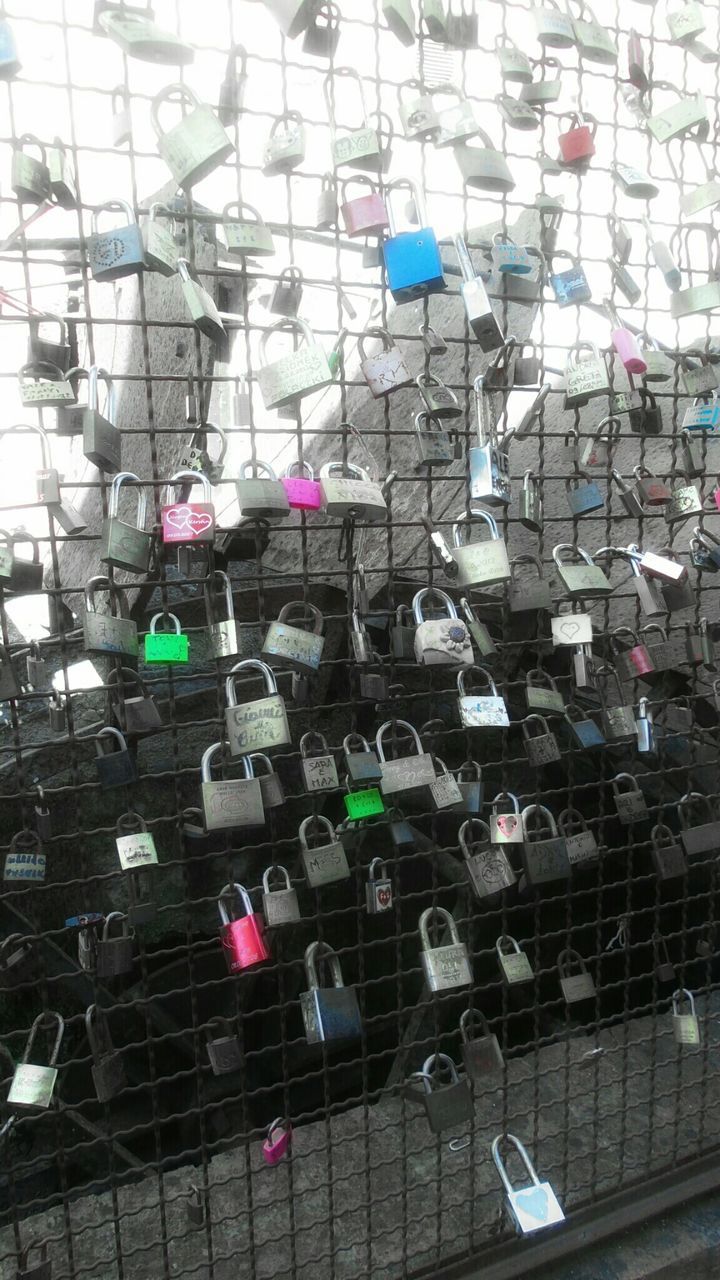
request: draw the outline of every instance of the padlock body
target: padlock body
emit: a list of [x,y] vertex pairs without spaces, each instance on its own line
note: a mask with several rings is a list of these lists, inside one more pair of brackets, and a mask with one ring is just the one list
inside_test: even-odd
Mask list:
[[301,918],[296,889],[286,888],[264,893],[262,900],[263,912],[266,924],[270,928],[298,922]]
[[453,549],[453,556],[458,566],[456,582],[458,586],[466,587],[494,585],[511,579],[511,572],[506,545],[502,540],[495,539],[487,542],[478,542]]
[[462,943],[456,943],[451,945],[422,950],[420,956],[425,980],[430,991],[437,991],[472,985],[472,975],[466,946]]
[[414,656],[419,663],[426,665],[448,665],[453,667],[470,666],[474,660],[470,635],[464,622],[458,619],[446,618],[421,622],[416,629],[414,635]]
[[381,788],[383,795],[392,794],[432,785],[436,778],[435,769],[431,756],[427,753],[404,757],[395,760],[381,761],[380,765],[382,773]]
[[392,888],[392,881],[387,878],[377,878],[368,882],[365,887],[366,891],[366,909],[369,914],[380,914],[391,909],[393,905]]
[[318,343],[303,344],[298,349],[270,364],[260,367],[258,371],[258,383],[266,409],[282,407],[331,383],[334,378],[325,352]]
[[115,517],[106,517],[103,522],[99,555],[101,562],[119,568],[138,573],[148,573],[153,545],[153,538],[152,534],[128,524]]
[[101,786],[106,789],[127,785],[137,780],[137,772],[134,760],[129,751],[126,749],[95,756],[95,765]]
[[313,849],[301,848],[301,855],[304,873],[310,885],[315,888],[341,880],[347,879],[351,873],[342,841],[334,841],[326,845],[323,845]]
[[563,1221],[565,1216],[552,1188],[548,1182],[543,1182],[521,1189],[512,1191],[507,1197],[519,1234],[526,1235]]
[[90,236],[88,243],[88,259],[93,278],[100,282],[107,282],[142,272],[145,267],[144,246],[140,229],[135,223]]
[[288,669],[314,674],[318,671],[324,646],[324,636],[288,624],[276,621],[269,624],[261,653],[262,660],[273,668]]
[[56,1068],[26,1063],[21,1063],[16,1066],[7,1098],[8,1108],[12,1111],[28,1109],[38,1111],[47,1109],[51,1103],[58,1072]]
[[212,1071],[215,1076],[227,1074],[241,1069],[243,1065],[243,1057],[240,1044],[236,1035],[228,1035],[208,1040],[207,1045],[208,1055]]
[[202,800],[205,822],[207,830],[219,830],[234,829],[264,825],[265,816],[259,779],[234,779],[214,782],[202,782]]
[[523,865],[528,882],[533,886],[569,878],[570,866],[564,837],[556,836],[547,839],[537,840],[526,840],[523,845],[522,854]]
[[462,696],[458,699],[459,713],[461,724],[469,728],[492,727],[509,727],[509,718],[507,708],[503,698],[496,696],[487,696],[471,694]]
[[387,210],[384,202],[379,193],[373,192],[354,198],[341,204],[340,209],[348,236],[352,238],[360,236],[379,235],[389,226]]
[[122,936],[98,941],[96,953],[96,969],[98,978],[109,978],[119,976],[130,971],[133,966],[133,944],[131,936]]
[[231,155],[234,149],[227,135],[209,106],[200,104],[158,140],[158,152],[167,165],[178,185],[184,189],[188,189],[208,175]]
[[593,998],[595,994],[595,986],[591,973],[582,972],[562,977],[560,981],[561,990],[567,1004],[574,1003]]
[[474,501],[487,505],[507,505],[511,500],[511,492],[508,455],[493,445],[487,445],[471,447],[468,454],[470,477],[470,492],[471,506]]
[[130,619],[101,614],[86,610],[83,619],[83,639],[85,649],[89,652],[104,652],[121,654],[131,657],[137,657],[139,653],[139,645],[136,624]]
[[263,752],[269,748],[289,744],[291,738],[284,701],[279,694],[272,694],[267,697],[237,706],[226,708],[225,715],[226,732],[230,749],[232,755],[245,755],[254,752]]
[[342,987],[314,988],[309,992],[319,1030],[318,1040],[325,1042],[329,1041],[338,1042],[358,1039],[362,1032],[362,1024],[355,989]]
[[442,268],[442,263],[436,236],[431,227],[425,227],[395,236],[385,241],[383,248],[385,268],[389,287],[394,299],[398,303],[410,302],[432,293],[444,291],[447,287]]
[[439,1133],[447,1129],[468,1125],[473,1119],[473,1105],[471,1092],[466,1081],[458,1081],[449,1085],[436,1087],[423,1096],[429,1125],[432,1133]]
[[229,972],[236,973],[247,969],[271,958],[264,938],[264,924],[262,916],[257,912],[232,921],[221,927],[220,936]]
[[122,434],[110,421],[97,411],[86,408],[83,412],[83,452],[88,459],[101,470],[113,474],[121,470],[122,454]]
[[322,496],[319,482],[302,477],[283,477],[280,482],[285,490],[290,508],[301,510],[319,510],[321,506]]
[[187,635],[175,633],[166,633],[156,632],[145,635],[144,654],[144,661],[149,664],[158,663],[187,663],[189,659],[189,639]]
[[509,985],[533,980],[533,973],[527,956],[522,952],[513,952],[509,954],[500,956],[500,964],[504,978]]
[[169,545],[200,543],[210,543],[214,542],[215,526],[215,515],[213,503],[181,503],[163,507],[161,511],[162,539],[164,544]]
[[278,1164],[281,1159],[287,1154],[291,1146],[292,1130],[289,1126],[271,1139],[266,1139],[262,1147],[263,1158],[267,1164],[272,1166]]
[[493,896],[516,883],[516,878],[502,845],[491,845],[465,859],[465,870],[474,894],[480,900]]
[[680,838],[685,854],[689,860],[708,853],[717,853],[720,849],[720,822],[714,821],[680,830]]

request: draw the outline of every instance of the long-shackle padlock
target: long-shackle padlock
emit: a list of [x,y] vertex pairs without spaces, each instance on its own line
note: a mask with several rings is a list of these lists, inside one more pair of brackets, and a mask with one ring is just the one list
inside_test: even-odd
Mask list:
[[[465,623],[459,619],[454,603],[446,593],[436,588],[425,588],[415,594],[412,603],[413,616],[416,627],[413,641],[415,660],[424,665],[472,666],[474,659],[471,639]],[[447,615],[441,619],[424,620],[423,603],[429,599],[439,600]]]
[[[215,510],[211,498],[211,488],[209,480],[203,473],[186,469],[177,472],[171,476],[161,508],[162,541],[164,545],[180,546],[199,543],[212,544],[215,536]],[[182,500],[173,501],[172,488],[180,481],[187,481],[191,486],[197,483],[201,484],[203,501],[199,503]]]
[[636,375],[641,375],[646,372],[647,366],[636,337],[633,333],[622,325],[616,310],[609,298],[604,298],[603,305],[613,326],[611,333],[611,341],[627,372]]
[[[145,573],[149,571],[154,542],[153,533],[145,529],[147,506],[147,497],[140,478],[132,472],[120,472],[113,477],[108,502],[108,513],[103,522],[99,555],[100,560],[105,564],[135,573]],[[137,483],[136,495],[137,499],[136,521],[133,525],[120,519],[118,514],[121,486],[130,481]]]
[[83,532],[88,525],[79,512],[62,496],[60,488],[61,478],[57,468],[53,467],[49,440],[43,428],[37,424],[18,424],[0,431],[0,436],[19,430],[35,432],[39,436],[42,460],[42,469],[36,472],[36,491],[38,502],[48,507],[50,513],[66,534],[71,535]]
[[[158,142],[158,152],[167,165],[176,183],[184,190],[190,189],[225,161],[234,151],[233,144],[210,107],[200,101],[187,85],[171,84],[154,96],[151,106],[151,120]],[[159,120],[160,106],[168,102],[190,105],[191,111],[168,131],[163,133]]]
[[[323,88],[331,134],[331,146],[334,169],[347,165],[356,169],[378,173],[384,171],[386,160],[379,131],[371,126],[361,77],[355,68],[343,66],[334,66],[332,72],[325,77]],[[350,80],[356,86],[360,107],[360,127],[354,127],[339,135],[334,108],[334,76]]]
[[[461,514],[453,522],[453,557],[457,565],[457,585],[464,587],[487,586],[510,581],[512,577],[506,544],[501,537],[494,516],[479,507]],[[462,540],[464,527],[478,521],[484,522],[490,531],[490,541],[465,545]]]
[[89,579],[84,594],[83,635],[84,647],[89,652],[105,652],[137,658],[139,651],[137,625],[130,619],[126,594],[122,588],[113,587],[111,597],[111,607],[117,599],[119,614],[98,614],[95,608],[95,594],[99,591],[112,591],[109,579],[103,576],[96,576]]
[[173,213],[164,203],[153,202],[150,207],[147,220],[142,227],[142,234],[146,268],[167,277],[176,275],[179,252],[179,247],[172,230],[166,228],[160,219],[171,219],[174,230],[175,224]]
[[[229,972],[233,974],[247,970],[269,959],[270,955],[264,936],[264,923],[262,915],[254,912],[249,894],[244,886],[236,882],[224,886],[218,898],[218,910],[221,922],[220,939]],[[226,903],[226,899],[240,901],[244,914],[231,916]],[[236,906],[229,909],[235,911]]]
[[[225,460],[227,449],[227,438],[224,431],[214,423],[205,421],[193,432],[187,456],[181,459],[181,467],[205,474],[212,485],[219,484],[223,477]],[[217,458],[212,458],[209,452],[208,437],[208,432],[213,432],[220,438],[220,450]]]
[[[247,755],[253,752],[289,744],[291,737],[284,701],[277,691],[277,686],[273,672],[265,663],[252,659],[246,659],[233,666],[226,680],[226,695],[225,726],[231,755]],[[236,686],[237,679],[245,672],[259,672],[264,680],[266,689],[266,697],[238,706]]]
[[509,860],[502,846],[491,844],[489,828],[481,819],[474,818],[464,821],[458,833],[458,841],[464,860],[465,870],[473,892],[478,900],[482,901],[512,887],[517,881]]
[[469,448],[468,455],[470,482],[470,503],[480,502],[492,506],[507,506],[511,499],[511,492],[508,455],[500,449],[493,424],[489,398],[486,393],[484,375],[478,375],[474,382],[474,389],[477,417],[478,444]]
[[177,256],[177,274],[181,283],[181,293],[190,319],[200,332],[212,342],[224,342],[226,332],[220,313],[213,297],[200,281],[197,270],[186,257]]
[[[636,735],[635,719],[632,705],[623,702],[622,686],[617,671],[610,663],[604,663],[596,668],[594,673],[600,692],[602,703],[602,721],[604,734],[609,743],[631,743],[635,741]],[[615,701],[611,706],[608,700],[608,684],[613,684]]]
[[[443,291],[447,288],[437,238],[432,228],[428,225],[424,202],[418,187],[405,178],[392,181],[386,188],[387,206],[390,234],[383,247],[384,265],[390,290],[396,303],[410,302],[430,294]],[[393,205],[393,194],[400,188],[409,188],[421,226],[398,234]]]
[[[527,1235],[564,1221],[565,1215],[549,1182],[541,1182],[522,1142],[514,1134],[506,1133],[495,1138],[492,1144],[492,1155],[503,1185],[518,1234]],[[502,1143],[511,1144],[519,1155],[530,1178],[530,1184],[520,1189],[515,1189],[509,1179],[500,1150]]]
[[493,351],[504,346],[505,338],[494,314],[485,284],[475,270],[465,240],[460,234],[453,234],[453,242],[463,278],[460,289],[468,325],[483,352]]
[[115,1050],[111,1037],[107,1015],[101,1007],[94,1003],[88,1006],[85,1015],[86,1034],[92,1058],[91,1067],[93,1082],[98,1101],[105,1102],[118,1095],[127,1085],[127,1079],[121,1054]]
[[[235,616],[232,589],[229,577],[224,571],[216,570],[207,578],[203,589],[210,644],[213,656],[218,659],[237,655],[241,650],[242,646]],[[226,615],[218,617],[218,611]]]
[[[15,1068],[7,1100],[8,1109],[13,1112],[18,1111],[42,1112],[50,1107],[57,1078],[57,1062],[64,1033],[65,1024],[61,1015],[53,1011],[47,1011],[38,1015],[32,1023],[21,1061]],[[56,1028],[55,1037],[47,1065],[39,1065],[29,1060],[38,1030],[54,1024]]]
[[[304,963],[308,990],[300,993],[300,1004],[307,1041],[311,1044],[330,1042],[342,1043],[358,1039],[362,1033],[361,1017],[355,989],[344,985],[339,957],[327,943],[316,941],[309,944],[305,950]],[[331,987],[321,986],[318,971],[318,964],[328,964],[333,983]]]
[[[83,451],[87,459],[104,472],[115,473],[121,471],[122,447],[122,435],[115,425],[116,409],[116,398],[114,384],[107,371],[97,366],[91,366],[88,375],[88,401],[82,417]],[[99,380],[104,381],[106,386],[106,399],[103,413],[99,409]]]
[[[418,924],[421,943],[421,962],[426,983],[431,993],[471,985],[473,980],[467,948],[460,940],[456,923],[451,914],[442,907],[426,909],[421,915]],[[432,919],[441,920],[450,935],[450,944],[431,946],[429,927]]]
[[246,778],[213,781],[211,777],[212,762],[215,756],[223,756],[223,742],[217,742],[206,748],[201,760],[201,781],[203,813],[207,830],[231,830],[265,825],[265,816],[260,781],[254,777],[252,768],[246,757],[241,757]]

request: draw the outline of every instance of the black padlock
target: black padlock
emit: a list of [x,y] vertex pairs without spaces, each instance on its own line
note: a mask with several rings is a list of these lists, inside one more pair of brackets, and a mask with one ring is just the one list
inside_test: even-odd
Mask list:
[[[24,530],[18,530],[9,535],[8,541],[12,551],[12,562],[9,581],[6,589],[18,594],[24,594],[42,590],[43,584],[44,567],[40,559],[40,550],[38,540]],[[15,555],[15,545],[30,543],[33,549],[33,560],[27,560]]]
[[299,267],[291,266],[286,268],[281,272],[268,304],[268,310],[274,314],[291,318],[297,317],[302,295],[303,277]]
[[343,745],[348,781],[351,787],[355,784],[379,784],[382,777],[382,773],[377,755],[370,747],[366,739],[358,733],[351,733],[344,738]]
[[654,394],[645,387],[637,389],[641,403],[639,407],[631,408],[629,415],[630,428],[633,432],[643,435],[659,435],[662,431],[662,421],[661,410]]

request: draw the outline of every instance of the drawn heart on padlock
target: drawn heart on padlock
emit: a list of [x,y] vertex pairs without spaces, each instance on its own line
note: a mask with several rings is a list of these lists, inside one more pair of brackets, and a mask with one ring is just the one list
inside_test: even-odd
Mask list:
[[169,510],[165,514],[166,523],[178,531],[197,537],[211,526],[212,518],[208,513],[195,511],[191,506],[180,506]]
[[517,815],[499,815],[496,820],[498,830],[508,839],[517,831],[519,819]]
[[579,624],[572,622],[566,622],[561,625],[559,629],[562,635],[568,637],[566,638],[571,639],[580,631]]
[[391,890],[387,889],[380,889],[377,893],[377,898],[379,906],[385,908],[389,906],[391,901]]
[[517,1207],[539,1222],[546,1221],[548,1213],[547,1192],[541,1186],[534,1186],[517,1192],[515,1199]]

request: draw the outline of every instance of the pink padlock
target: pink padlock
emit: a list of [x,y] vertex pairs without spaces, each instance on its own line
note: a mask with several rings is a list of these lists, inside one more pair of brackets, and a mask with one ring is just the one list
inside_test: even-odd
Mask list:
[[[630,680],[655,673],[656,669],[646,645],[640,642],[632,629],[626,626],[621,626],[614,629],[610,636],[610,646],[615,658],[615,666],[622,679]],[[619,636],[630,636],[630,645],[626,648],[620,648]]]
[[[296,461],[290,464],[281,478],[281,483],[286,492],[289,504],[292,509],[307,510],[316,510],[320,509],[322,498],[320,483],[314,479],[314,472],[309,463]],[[302,470],[307,475],[292,475],[295,470]]]
[[611,301],[606,297],[603,304],[611,322],[614,327],[611,332],[611,341],[627,372],[633,374],[644,374],[647,370],[647,365],[637,339],[631,331],[623,327],[617,312]]
[[289,1122],[280,1117],[270,1124],[267,1137],[264,1142],[262,1148],[263,1157],[268,1165],[277,1165],[280,1161],[289,1151],[292,1140],[292,1128]]
[[215,513],[211,498],[211,487],[208,479],[202,472],[183,470],[172,475],[168,487],[169,491],[177,481],[187,479],[192,484],[201,483],[204,501],[200,503],[192,503],[185,501],[164,504],[161,509],[162,540],[164,544],[213,543],[215,534]]
[[597,123],[594,118],[586,114],[582,116],[572,113],[559,118],[568,118],[572,121],[571,127],[567,132],[559,134],[560,159],[562,163],[572,166],[585,166],[595,153],[594,139],[597,128]]
[[[341,213],[349,237],[353,238],[362,236],[379,235],[389,227],[388,212],[383,198],[375,188],[370,178],[363,175],[359,175],[341,182]],[[345,195],[346,188],[352,183],[360,183],[370,187],[370,194],[346,200]]]
[[[224,885],[218,900],[218,909],[222,925],[220,936],[230,974],[246,970],[269,959],[270,954],[265,941],[263,916],[259,913],[254,913],[248,892],[240,883]],[[225,903],[226,898],[239,899],[246,914],[237,916],[230,914]]]
[[717,507],[720,511],[720,486],[714,490],[713,496]]

